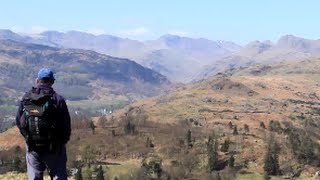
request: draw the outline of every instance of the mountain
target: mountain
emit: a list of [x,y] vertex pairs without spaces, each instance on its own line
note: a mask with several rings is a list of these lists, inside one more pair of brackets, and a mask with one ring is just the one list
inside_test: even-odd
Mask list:
[[203,79],[232,68],[236,68],[245,67],[251,64],[270,64],[285,61],[298,61],[314,57],[320,57],[320,40],[314,40],[302,38],[291,35],[287,35],[280,37],[278,41],[274,43],[270,41],[254,41],[244,46],[240,46],[232,42],[224,41],[213,41],[203,38],[191,38],[168,34],[162,36],[155,40],[151,40],[142,42],[114,36],[110,35],[94,35],[87,33],[76,31],[70,31],[65,33],[54,31],[49,31],[34,35],[20,35],[7,30],[2,30],[0,33],[0,39],[12,39],[16,41],[40,44],[60,48],[73,48],[91,50],[101,53],[118,57],[128,58],[165,76],[173,82],[181,82],[186,83]]
[[299,61],[311,58],[315,58],[320,57],[320,40],[313,40],[296,37],[292,35],[283,36],[275,43],[268,41],[261,42],[257,41],[252,42],[245,46],[239,51],[229,56],[222,58],[218,60],[214,63],[204,68],[204,70],[200,72],[192,78],[195,80],[200,80],[206,78],[223,71],[234,68],[246,67],[252,64],[270,64],[289,61]]
[[13,31],[7,30],[0,30],[0,39],[9,39],[17,41],[25,41],[28,39],[26,38],[25,38],[17,34],[12,32]]
[[[239,51],[241,47],[232,42],[222,41],[213,41],[202,38],[194,38],[182,37],[174,35],[165,35],[156,40],[142,42],[118,37],[110,35],[99,35],[97,36],[87,33],[75,31],[70,31],[65,33],[54,31],[49,31],[31,36],[23,36],[10,32],[20,38],[10,38],[13,36],[0,36],[0,39],[11,39],[16,41],[40,44],[53,47],[66,48],[73,48],[90,50],[109,55],[118,57],[129,58],[142,65],[158,72],[164,75],[172,81],[179,82],[189,82],[194,75],[203,68],[203,66],[211,64],[220,58],[228,56],[235,52]],[[4,32],[9,30],[1,30]]]
[[0,71],[1,75],[0,80],[1,88],[0,99],[10,99],[13,101],[20,98],[23,92],[28,90],[35,80],[37,71],[43,67],[51,67],[56,73],[57,83],[53,86],[70,100],[94,100],[99,101],[108,100],[112,101],[116,100],[129,101],[142,97],[156,95],[164,88],[169,86],[170,82],[163,76],[128,59],[118,58],[97,53],[93,51],[76,49],[63,49],[27,43],[23,43],[10,40],[0,40]]
[[230,55],[235,52],[239,51],[241,47],[233,43],[221,41],[217,42],[209,40],[202,38],[197,39],[177,36],[175,35],[165,35],[156,40],[146,42],[147,46],[154,49],[144,56],[142,64],[154,70],[163,74],[173,81],[182,82],[189,82],[194,75],[198,72],[201,71],[204,66],[211,64],[217,60],[223,57]]
[[306,52],[319,54],[320,48],[320,40],[311,40],[293,36],[294,35],[285,35],[287,36],[282,36],[278,41],[276,45],[277,45],[278,48],[291,49],[299,51],[303,51]]
[[129,58],[134,59],[138,58],[141,53],[143,53],[144,46],[142,42],[121,38],[115,36],[107,35],[100,35],[96,36],[91,34],[77,31],[71,31],[64,33],[53,31],[48,31],[40,34],[40,39],[46,40],[46,41],[59,46],[66,48],[73,48],[91,50],[101,53],[119,57]]

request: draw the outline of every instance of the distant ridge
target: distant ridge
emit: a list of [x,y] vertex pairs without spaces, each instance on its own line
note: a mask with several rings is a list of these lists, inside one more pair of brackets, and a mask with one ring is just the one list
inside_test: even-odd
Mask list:
[[[56,73],[57,82],[54,86],[59,90],[63,92],[67,99],[72,100],[101,100],[114,97],[115,99],[120,98],[125,101],[129,101],[138,98],[156,95],[163,89],[169,86],[170,82],[163,76],[128,59],[114,57],[101,54],[92,51],[76,49],[63,49],[59,48],[27,43],[23,43],[11,40],[0,40],[0,71],[1,75],[0,79],[1,87],[0,99],[8,100],[8,97],[20,97],[22,92],[28,90],[33,83],[38,69],[44,67],[51,67]],[[14,101],[17,99],[10,99]]]
[[20,35],[8,30],[1,30],[0,33],[9,31],[11,35],[9,36],[0,36],[0,39],[9,39],[21,42],[33,43],[62,48],[73,48],[91,50],[101,53],[117,57],[127,58],[131,59],[144,66],[152,69],[168,77],[170,80],[178,82],[188,82],[192,76],[203,68],[203,66],[211,64],[216,60],[222,57],[224,57],[240,50],[240,46],[234,43],[225,41],[213,41],[203,38],[195,38],[183,37],[169,34],[162,36],[158,39],[144,42],[122,38],[110,35],[93,35],[88,33],[76,31],[70,31],[65,33],[54,31],[48,31],[34,35]]
[[155,40],[143,41],[132,40],[111,35],[95,35],[83,32],[75,31],[64,32],[52,31],[47,31],[39,34],[27,35],[26,34],[20,35],[9,30],[0,30],[0,39],[10,39],[21,42],[40,44],[60,48],[72,48],[90,50],[117,57],[128,58],[165,76],[173,82],[180,82],[187,83],[192,81],[206,78],[219,72],[222,72],[231,68],[244,67],[251,64],[260,63],[267,64],[290,60],[301,60],[313,57],[320,57],[320,40],[313,40],[297,37],[293,35],[285,35],[279,38],[278,42],[264,41],[254,41],[247,44],[248,45],[241,46],[229,41],[214,41],[203,38],[193,38],[167,34],[162,36]]

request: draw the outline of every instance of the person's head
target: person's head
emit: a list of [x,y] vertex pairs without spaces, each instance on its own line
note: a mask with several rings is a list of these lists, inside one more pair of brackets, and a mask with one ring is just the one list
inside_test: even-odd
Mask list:
[[39,70],[36,81],[37,84],[46,85],[52,86],[53,85],[55,80],[53,71],[51,69],[45,68],[43,68]]

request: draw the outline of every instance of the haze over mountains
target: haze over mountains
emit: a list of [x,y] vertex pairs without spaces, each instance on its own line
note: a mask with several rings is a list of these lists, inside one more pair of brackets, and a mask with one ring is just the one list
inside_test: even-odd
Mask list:
[[122,57],[131,59],[142,65],[162,74],[174,82],[188,82],[205,78],[228,69],[259,63],[270,63],[289,60],[299,60],[319,56],[320,40],[311,40],[289,35],[282,36],[276,43],[269,41],[259,42],[261,41],[254,41],[244,46],[238,45],[232,42],[224,41],[213,41],[202,38],[191,38],[174,35],[165,35],[155,40],[145,41],[144,42],[122,38],[110,35],[94,35],[77,31],[70,31],[65,33],[54,31],[47,31],[40,34],[24,35],[15,33],[9,30],[0,30],[0,39],[9,39],[22,42],[40,44],[54,47],[65,48],[72,48],[92,50],[101,53],[117,57]]
[[55,31],[49,31],[34,35],[20,35],[8,30],[2,30],[0,33],[0,39],[9,39],[22,42],[33,43],[51,46],[54,47],[73,48],[86,49],[118,57],[122,57],[132,59],[142,65],[150,68],[168,77],[170,80],[180,82],[187,82],[191,80],[192,76],[202,70],[203,66],[208,65],[217,60],[223,57],[230,55],[235,52],[239,51],[240,46],[235,44],[236,43],[221,41],[212,41],[202,38],[196,39],[171,35],[165,35],[156,40],[142,42],[109,35],[102,35],[96,36],[91,34],[75,31],[70,31],[66,33],[63,33]]

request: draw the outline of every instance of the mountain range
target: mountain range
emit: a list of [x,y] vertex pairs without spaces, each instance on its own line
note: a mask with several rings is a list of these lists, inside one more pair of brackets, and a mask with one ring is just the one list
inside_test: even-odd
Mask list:
[[282,36],[278,41],[274,43],[270,41],[254,41],[243,46],[238,45],[235,43],[227,41],[214,41],[203,38],[195,38],[183,37],[175,35],[164,35],[155,40],[141,41],[133,40],[110,35],[97,35],[76,31],[62,32],[52,31],[48,31],[38,34],[18,34],[8,30],[0,30],[0,39],[10,39],[16,41],[46,45],[51,47],[85,49],[117,57],[128,58],[165,76],[173,82],[181,82],[185,83],[196,80],[199,80],[229,69],[241,67],[245,67],[251,64],[257,64],[262,63],[266,64],[271,63],[289,60],[300,60],[312,57],[319,57],[320,40],[312,40],[289,35]]
[[91,50],[101,53],[117,57],[128,58],[133,60],[142,65],[158,72],[165,76],[172,81],[177,82],[189,82],[194,74],[195,74],[202,70],[203,66],[212,64],[214,61],[238,51],[241,47],[235,43],[224,41],[213,41],[202,38],[197,39],[172,35],[165,35],[156,40],[152,40],[143,42],[118,37],[110,35],[100,35],[96,36],[91,34],[75,31],[70,31],[65,33],[54,31],[48,31],[40,34],[26,35],[18,34],[8,30],[0,30],[0,39],[9,39],[20,42],[40,44],[60,48],[73,48]]

